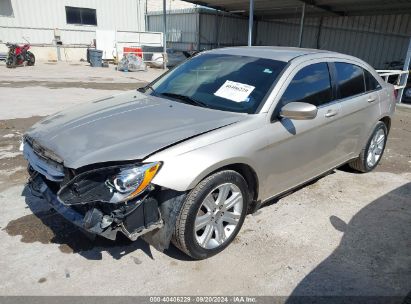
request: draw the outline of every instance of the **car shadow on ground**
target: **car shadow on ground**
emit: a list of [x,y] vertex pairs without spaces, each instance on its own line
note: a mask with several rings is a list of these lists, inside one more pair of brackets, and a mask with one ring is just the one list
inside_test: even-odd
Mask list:
[[411,185],[410,182],[380,197],[362,209],[347,223],[335,215],[330,217],[330,223],[335,229],[344,233],[340,243],[333,253],[322,262],[303,279],[293,291],[287,303],[334,303],[334,300],[347,301],[347,298],[330,298],[325,296],[354,296],[350,299],[350,303],[411,303],[410,291],[411,285]]
[[[32,195],[32,194],[26,185],[23,190],[22,194],[28,207],[32,213],[11,221],[8,224],[3,230],[7,232],[10,236],[20,236],[23,243],[30,243],[39,242],[43,244],[57,244],[60,251],[67,254],[75,253],[89,260],[102,260],[104,251],[114,258],[118,260],[131,253],[141,251],[150,258],[154,259],[152,254],[150,245],[141,239],[133,242],[121,233],[118,233],[115,241],[109,240],[99,236],[93,237],[67,220],[51,208],[45,200]],[[174,259],[185,261],[193,261],[193,259],[184,254],[170,243],[169,249],[164,250],[164,254]]]

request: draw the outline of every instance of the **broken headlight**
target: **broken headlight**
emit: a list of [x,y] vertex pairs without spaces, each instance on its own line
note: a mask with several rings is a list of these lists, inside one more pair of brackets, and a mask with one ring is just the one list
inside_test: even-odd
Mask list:
[[161,166],[161,162],[155,162],[146,164],[127,166],[119,166],[103,168],[89,171],[78,175],[61,188],[58,193],[58,197],[62,203],[69,205],[96,202],[116,203],[128,201],[136,197],[145,191],[148,187]]
[[156,174],[160,167],[160,163],[156,162],[137,167],[122,170],[117,174],[107,179],[106,184],[109,187],[116,193],[117,199],[119,201],[126,201],[131,199],[137,196],[143,192],[147,187]]

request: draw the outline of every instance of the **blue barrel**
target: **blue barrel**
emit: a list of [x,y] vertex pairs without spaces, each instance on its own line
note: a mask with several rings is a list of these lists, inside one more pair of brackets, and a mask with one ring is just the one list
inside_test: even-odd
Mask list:
[[88,50],[89,54],[89,61],[91,66],[94,67],[102,67],[102,59],[103,51],[101,50],[94,49],[90,49]]

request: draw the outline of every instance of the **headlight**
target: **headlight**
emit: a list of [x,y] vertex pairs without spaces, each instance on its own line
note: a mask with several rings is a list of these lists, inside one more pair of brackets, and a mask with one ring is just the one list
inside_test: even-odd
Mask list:
[[62,203],[69,205],[96,202],[118,203],[127,201],[136,197],[145,191],[160,168],[161,162],[155,162],[140,165],[126,166],[119,166],[103,168],[89,171],[78,175],[60,189],[58,193],[58,197]]
[[159,169],[161,164],[157,162],[144,165],[140,167],[131,168],[122,170],[117,174],[107,179],[106,183],[116,194],[119,200],[128,200],[134,198],[145,190]]

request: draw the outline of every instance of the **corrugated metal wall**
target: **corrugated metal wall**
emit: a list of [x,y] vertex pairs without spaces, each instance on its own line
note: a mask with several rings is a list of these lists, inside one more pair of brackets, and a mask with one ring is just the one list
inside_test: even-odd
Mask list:
[[[102,29],[128,31],[145,31],[145,8],[146,0],[42,0],[11,0],[13,16],[0,16],[0,40],[5,41],[24,42],[23,36],[28,38],[31,43],[46,44],[51,44],[54,38],[54,28],[60,29],[61,35],[61,40],[66,44],[89,44],[95,36],[95,29]],[[79,7],[96,9],[97,22],[97,26],[72,25],[66,23],[66,19],[65,6]]]
[[[363,59],[375,67],[384,68],[385,62],[404,60],[409,40],[411,36],[411,13],[394,15],[370,16],[306,18],[303,40],[303,47],[325,49],[353,55]],[[199,9],[175,11],[168,12],[167,19],[169,47],[182,50],[191,49],[208,49],[217,47],[243,45],[247,45],[248,20],[243,18],[211,10]],[[298,46],[299,19],[286,19],[288,20],[264,21],[255,22],[255,45]],[[163,31],[162,13],[149,13],[148,18],[148,31]]]
[[[167,13],[167,35],[168,47],[179,50],[202,49],[209,49],[217,47],[243,45],[247,43],[247,31],[248,25],[247,20],[243,18],[212,10],[196,9],[184,9],[186,10],[171,11]],[[163,17],[161,12],[148,13],[147,21],[148,23],[147,27],[149,31],[163,31]]]
[[[178,14],[167,14],[167,35],[168,47],[180,50],[187,50],[195,48],[198,41],[198,20],[199,16],[196,10],[188,9],[178,10]],[[154,13],[149,13],[147,19],[147,30],[158,32],[163,32],[163,17],[161,13],[158,12]]]
[[[312,18],[306,19],[302,46],[309,48],[317,48],[330,50],[348,54],[361,58],[368,62],[375,67],[384,68],[386,61],[404,60],[411,35],[411,14],[403,14],[401,15],[336,17]],[[297,46],[298,42],[299,24],[299,19],[293,20],[280,20],[273,22],[259,22],[257,29],[257,39],[256,43],[260,45],[278,45]]]
[[214,14],[204,14],[200,14],[200,35],[200,49],[209,49],[220,46],[220,47],[227,46],[246,45],[248,38],[247,34],[248,30],[248,21],[243,18],[236,17],[225,14],[218,15]]

